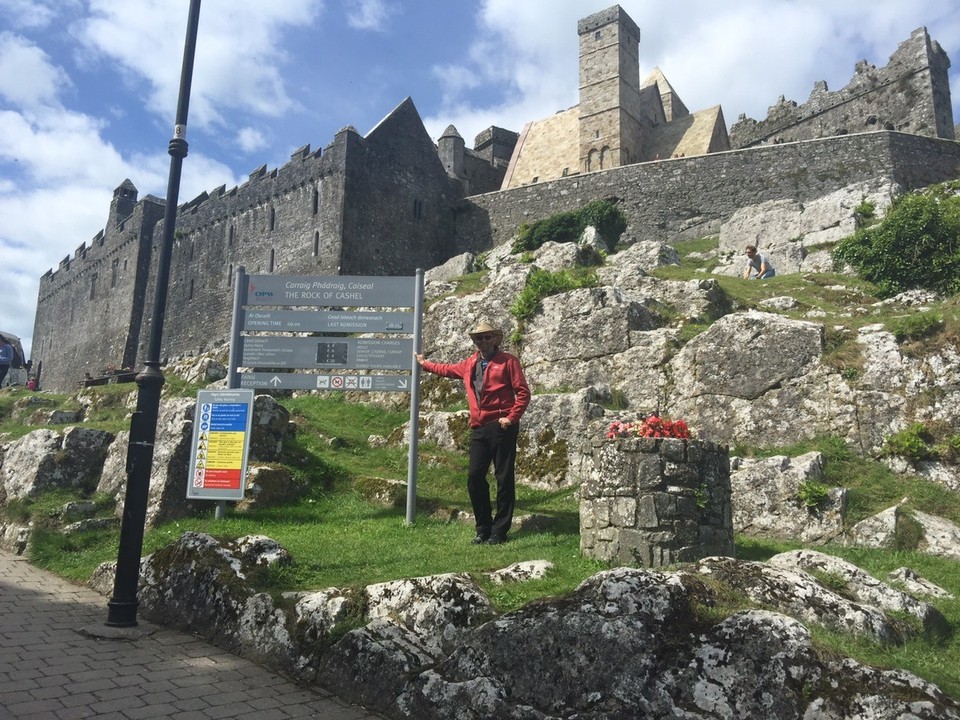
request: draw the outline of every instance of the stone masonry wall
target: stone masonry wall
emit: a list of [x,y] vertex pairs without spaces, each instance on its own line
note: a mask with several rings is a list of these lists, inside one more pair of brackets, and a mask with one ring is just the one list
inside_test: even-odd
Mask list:
[[[211,348],[228,340],[232,310],[235,270],[242,265],[249,274],[271,273],[318,275],[338,273],[341,256],[342,203],[344,178],[343,159],[347,132],[343,132],[321,153],[306,146],[295,153],[289,163],[268,173],[264,165],[251,173],[248,182],[227,192],[223,187],[183,204],[179,209],[172,255],[161,357],[170,357]],[[143,326],[138,356],[141,362],[146,358],[155,296],[156,270],[152,269],[145,295]],[[154,258],[158,256],[164,230],[162,221],[153,233]]]
[[606,561],[612,560],[648,567],[659,567],[715,555],[734,556],[729,456],[726,449],[710,442],[672,439],[631,438],[612,440],[595,440],[592,444],[592,467],[580,487],[580,548],[585,555]]
[[508,242],[523,222],[530,223],[559,212],[577,209],[598,198],[615,201],[628,218],[626,237],[637,240],[673,241],[719,234],[720,225],[737,209],[770,200],[791,199],[804,203],[855,183],[876,178],[886,178],[908,190],[956,178],[960,164],[960,142],[889,132],[877,132],[643,163],[471,197],[461,203],[456,216],[456,252],[480,251]]
[[909,39],[901,44],[891,57],[888,65],[879,69],[863,60],[857,64],[854,75],[849,84],[836,92],[829,91],[825,82],[817,82],[807,102],[801,104],[783,99],[769,109],[767,118],[759,122],[743,116],[730,129],[730,147],[741,148],[768,142],[786,142],[886,129],[954,140],[954,133],[948,73],[949,60],[940,45],[930,38],[925,28],[914,30]]
[[33,360],[42,360],[43,384],[53,389],[71,390],[86,371],[97,375],[107,366],[121,367],[134,363],[143,303],[143,293],[150,261],[150,232],[163,214],[163,206],[152,197],[139,202],[131,216],[115,226],[109,226],[88,244],[84,243],[72,257],[64,258],[57,269],[41,277],[35,321]]

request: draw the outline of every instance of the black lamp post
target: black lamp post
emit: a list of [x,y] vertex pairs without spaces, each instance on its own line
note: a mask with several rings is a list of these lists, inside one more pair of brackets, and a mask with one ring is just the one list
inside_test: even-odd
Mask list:
[[201,0],[191,0],[190,5],[174,134],[167,150],[171,156],[164,220],[164,232],[158,260],[156,285],[146,366],[137,376],[138,393],[136,410],[132,415],[126,464],[127,481],[113,594],[108,603],[107,627],[131,627],[137,625],[137,592],[150,480],[161,392],[164,379],[159,368],[162,336],[178,201],[182,162],[188,151],[186,128]]

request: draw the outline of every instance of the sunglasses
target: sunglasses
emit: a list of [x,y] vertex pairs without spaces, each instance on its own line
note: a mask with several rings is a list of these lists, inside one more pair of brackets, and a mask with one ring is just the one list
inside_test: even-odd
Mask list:
[[481,340],[485,341],[494,339],[495,335],[488,333],[484,334],[480,334],[472,336],[476,340]]

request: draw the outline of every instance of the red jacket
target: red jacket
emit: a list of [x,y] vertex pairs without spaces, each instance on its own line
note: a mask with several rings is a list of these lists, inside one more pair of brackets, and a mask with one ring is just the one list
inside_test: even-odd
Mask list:
[[480,356],[479,351],[457,364],[434,363],[426,359],[421,366],[429,372],[448,378],[458,378],[464,382],[470,413],[470,426],[475,428],[497,421],[501,418],[508,417],[512,424],[517,424],[529,404],[531,395],[518,358],[498,349],[489,361],[485,371],[479,401],[473,389],[473,375]]

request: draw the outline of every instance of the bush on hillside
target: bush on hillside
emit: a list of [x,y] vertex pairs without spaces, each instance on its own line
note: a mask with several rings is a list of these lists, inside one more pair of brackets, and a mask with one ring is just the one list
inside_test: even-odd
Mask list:
[[608,244],[613,245],[626,228],[627,222],[623,213],[610,202],[603,200],[597,200],[578,210],[559,213],[543,220],[528,224],[521,225],[512,249],[516,253],[535,250],[548,241],[559,242],[577,242],[587,226],[594,226],[600,235]]
[[924,192],[904,195],[893,203],[882,223],[861,229],[838,244],[833,255],[838,266],[850,265],[865,279],[875,284],[881,296],[891,296],[909,289],[928,289],[950,297],[960,291],[960,198],[955,193],[960,187],[957,183],[946,183],[929,188]]

